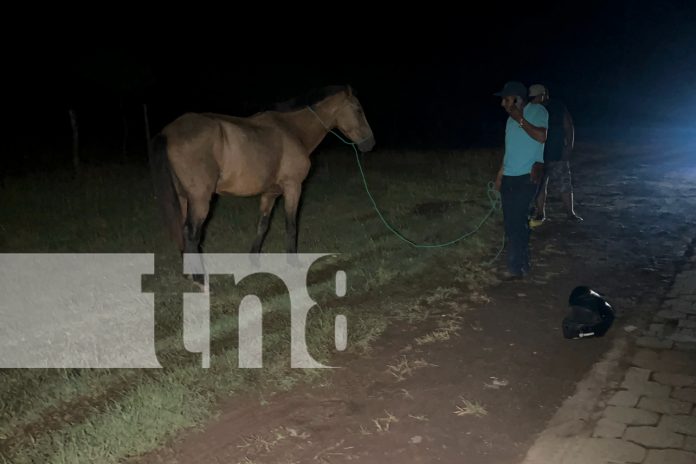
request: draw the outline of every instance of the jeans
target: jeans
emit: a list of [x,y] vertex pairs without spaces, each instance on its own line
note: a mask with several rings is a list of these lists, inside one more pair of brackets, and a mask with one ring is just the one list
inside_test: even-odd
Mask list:
[[507,266],[509,273],[518,274],[528,273],[530,268],[529,243],[530,231],[528,221],[528,214],[538,186],[532,182],[530,174],[519,176],[503,176],[501,186],[501,195],[506,239],[507,243]]

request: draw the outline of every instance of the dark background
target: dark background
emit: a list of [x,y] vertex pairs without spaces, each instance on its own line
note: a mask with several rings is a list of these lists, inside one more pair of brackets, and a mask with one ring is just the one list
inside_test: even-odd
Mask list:
[[459,5],[422,15],[416,9],[407,21],[395,14],[371,19],[360,10],[355,20],[342,17],[341,4],[319,11],[319,16],[284,25],[260,16],[208,11],[207,16],[227,15],[234,18],[223,27],[192,17],[187,28],[158,20],[150,35],[139,35],[141,24],[118,22],[118,27],[104,30],[108,11],[86,29],[26,39],[6,37],[6,76],[4,170],[11,175],[71,166],[71,130],[68,109],[75,109],[80,126],[81,156],[86,164],[145,160],[143,104],[147,104],[152,134],[186,111],[211,111],[244,116],[326,84],[351,84],[356,90],[378,141],[377,148],[458,149],[480,146],[500,146],[506,117],[493,94],[508,80],[546,84],[553,98],[563,99],[576,120],[579,141],[600,130],[618,135],[646,128],[696,128],[696,9],[690,1],[652,2],[615,1],[602,3],[562,4],[526,3],[513,12],[504,3],[473,11],[471,6]]

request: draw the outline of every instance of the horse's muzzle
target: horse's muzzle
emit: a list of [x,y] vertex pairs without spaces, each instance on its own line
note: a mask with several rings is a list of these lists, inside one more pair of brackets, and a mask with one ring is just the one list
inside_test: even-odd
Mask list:
[[358,149],[362,152],[368,152],[372,150],[375,144],[375,140],[374,137],[370,137],[358,143]]

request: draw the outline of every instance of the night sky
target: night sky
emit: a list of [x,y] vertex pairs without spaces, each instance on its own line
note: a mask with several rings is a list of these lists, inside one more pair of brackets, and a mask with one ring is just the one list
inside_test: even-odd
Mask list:
[[[224,29],[201,22],[186,30],[162,27],[146,39],[129,33],[127,25],[114,34],[90,32],[62,35],[10,49],[9,99],[11,136],[9,151],[29,158],[34,153],[51,153],[52,162],[70,154],[70,127],[66,109],[74,108],[80,117],[82,137],[92,160],[120,150],[124,124],[128,127],[129,151],[140,157],[143,102],[148,105],[153,133],[185,111],[212,111],[244,116],[322,85],[351,84],[357,91],[381,147],[452,148],[499,144],[505,116],[493,94],[508,80],[546,84],[553,97],[564,100],[580,128],[617,130],[632,126],[696,126],[696,7],[689,1],[655,2],[620,1],[577,5],[526,3],[521,13],[501,6],[488,6],[488,13],[461,4],[464,13],[442,10],[406,20],[394,14],[381,19],[367,17],[338,20],[341,5],[334,5],[316,18],[278,28],[274,22],[254,17],[237,18]],[[40,133],[34,124],[40,114]]]

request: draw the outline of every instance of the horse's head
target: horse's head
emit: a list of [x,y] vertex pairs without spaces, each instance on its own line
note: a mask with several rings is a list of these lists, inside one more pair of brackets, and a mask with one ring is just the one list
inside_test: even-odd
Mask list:
[[363,152],[371,151],[375,145],[375,141],[373,133],[359,101],[353,93],[351,87],[346,88],[345,96],[335,114],[336,120],[336,127],[352,141],[357,144],[359,149]]

